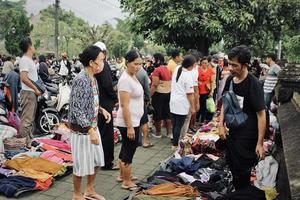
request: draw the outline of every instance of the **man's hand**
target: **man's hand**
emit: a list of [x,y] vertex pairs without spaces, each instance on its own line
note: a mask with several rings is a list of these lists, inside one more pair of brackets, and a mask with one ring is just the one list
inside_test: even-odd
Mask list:
[[129,139],[130,140],[134,140],[135,138],[135,131],[133,127],[129,128],[127,128],[127,136]]
[[106,120],[106,123],[109,123],[111,120],[111,116],[109,112],[107,112],[103,107],[102,109],[102,114]]
[[41,96],[43,94],[37,89],[35,89],[34,92],[36,96]]
[[263,147],[263,144],[259,143],[257,143],[256,148],[256,153],[260,160],[263,160],[265,157],[265,151]]
[[221,139],[225,140],[226,138],[227,132],[226,127],[222,124],[223,125],[219,125],[219,135]]

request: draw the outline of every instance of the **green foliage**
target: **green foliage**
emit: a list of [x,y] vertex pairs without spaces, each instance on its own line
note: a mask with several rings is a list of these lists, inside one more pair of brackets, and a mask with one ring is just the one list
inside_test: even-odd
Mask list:
[[5,37],[5,47],[8,53],[12,54],[10,55],[20,56],[22,53],[19,47],[19,42],[20,42],[22,38],[30,36],[30,34],[31,30],[32,32],[33,26],[29,24],[29,20],[24,12],[14,12],[12,11],[10,16],[11,20],[9,24],[6,28]]
[[175,44],[175,46],[180,46],[186,49],[197,49],[206,55],[210,46],[223,38],[225,42],[225,48],[227,49],[240,44],[245,44],[251,47],[256,54],[260,54],[267,48],[275,49],[275,44],[283,36],[282,31],[284,27],[291,29],[300,29],[296,24],[300,24],[300,7],[299,0],[239,0],[235,1],[213,0],[159,0],[155,1],[151,0],[121,0],[121,4],[124,10],[130,13],[130,22],[132,30],[137,33],[141,34],[146,38],[154,41],[160,44]]
[[288,61],[300,62],[300,34],[294,36],[290,36],[286,35],[283,39],[283,49],[285,53],[285,57],[289,60]]

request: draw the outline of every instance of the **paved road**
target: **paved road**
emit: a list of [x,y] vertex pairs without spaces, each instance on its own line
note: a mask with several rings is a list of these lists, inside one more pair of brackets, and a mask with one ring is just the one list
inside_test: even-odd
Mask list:
[[[134,157],[133,166],[133,174],[141,180],[150,175],[158,166],[160,161],[164,160],[172,154],[171,147],[170,139],[164,137],[160,139],[151,138],[151,140],[154,145],[154,147],[146,149],[141,147],[138,148]],[[118,171],[97,171],[97,176],[95,188],[97,192],[105,196],[106,200],[121,200],[130,193],[127,190],[121,189],[121,184],[116,181],[116,178],[118,174]],[[54,200],[52,199],[61,200],[70,200],[72,196],[73,185],[72,184],[72,177],[73,176],[69,175],[57,181],[55,181],[51,188],[45,191],[33,193],[17,198],[23,200]],[[120,148],[120,143],[115,148],[115,156],[117,159]],[[3,196],[0,196],[0,200],[9,199]]]

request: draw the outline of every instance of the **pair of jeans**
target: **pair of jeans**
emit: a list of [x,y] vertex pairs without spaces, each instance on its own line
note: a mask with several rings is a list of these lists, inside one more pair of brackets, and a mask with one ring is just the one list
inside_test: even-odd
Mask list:
[[172,120],[173,124],[173,130],[172,128],[173,137],[173,142],[172,140],[173,146],[178,146],[180,134],[181,132],[181,130],[183,126],[187,115],[181,115],[173,114],[172,112],[173,122]]
[[264,93],[264,98],[266,107],[269,109],[270,109],[270,105],[272,100],[272,98],[274,94],[272,93]]

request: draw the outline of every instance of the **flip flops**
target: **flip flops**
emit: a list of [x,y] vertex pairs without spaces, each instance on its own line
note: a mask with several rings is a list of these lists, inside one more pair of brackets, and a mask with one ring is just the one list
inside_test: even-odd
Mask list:
[[89,200],[104,200],[106,199],[102,196],[98,194],[92,194],[90,195],[84,194],[83,198],[84,196],[84,199]]
[[154,146],[152,143],[147,144],[149,145],[142,145],[144,149],[145,148],[150,148]]
[[138,188],[138,186],[137,185],[133,186],[126,186],[122,185],[121,188],[126,190],[133,191],[137,190]]
[[[135,181],[139,178],[138,177],[134,176],[131,176],[131,181]],[[124,180],[122,179],[118,176],[117,179],[118,182],[122,182]]]

